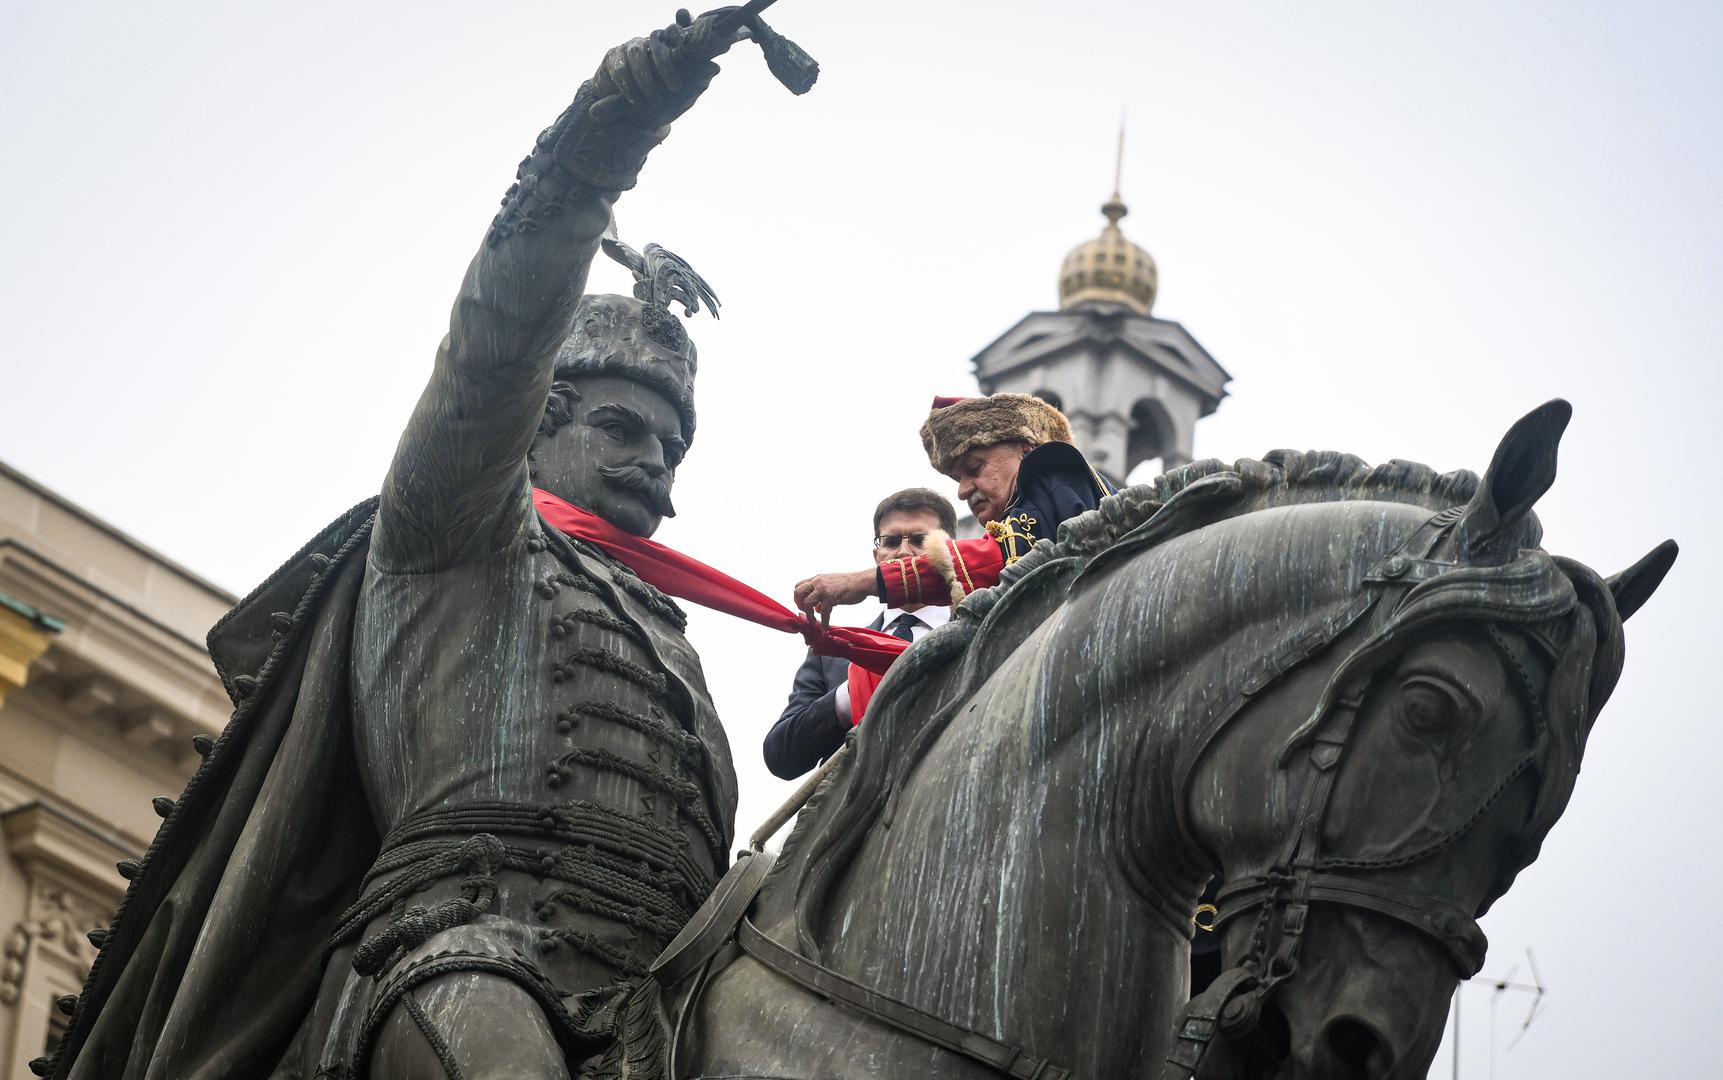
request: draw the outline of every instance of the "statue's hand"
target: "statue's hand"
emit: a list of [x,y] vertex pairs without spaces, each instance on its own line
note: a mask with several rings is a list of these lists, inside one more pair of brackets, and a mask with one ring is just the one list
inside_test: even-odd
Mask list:
[[606,123],[621,122],[645,128],[658,128],[669,124],[689,109],[720,70],[712,60],[727,51],[733,44],[748,37],[747,27],[731,18],[737,8],[720,8],[693,19],[685,8],[677,11],[675,23],[644,38],[635,38],[608,51],[591,83],[599,98],[592,108],[593,119]]

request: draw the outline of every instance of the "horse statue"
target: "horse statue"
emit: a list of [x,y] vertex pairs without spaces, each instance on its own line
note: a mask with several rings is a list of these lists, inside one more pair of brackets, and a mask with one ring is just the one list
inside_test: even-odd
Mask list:
[[[1532,506],[1554,480],[1557,444],[1572,410],[1560,400],[1536,409],[1506,433],[1484,478],[1397,461],[1373,469],[1349,454],[1277,452],[1260,461],[1198,462],[1111,498],[1040,545],[901,659],[776,858],[763,850],[743,858],[614,1019],[618,1042],[583,1075],[732,1078],[993,1077],[1422,1077],[1436,1052],[1452,992],[1481,966],[1486,942],[1475,921],[1530,862],[1571,795],[1589,729],[1621,672],[1623,622],[1652,594],[1675,557],[1669,542],[1608,582],[1578,563],[1545,553]],[[1216,917],[1228,968],[1188,1004],[1188,945],[1202,886],[1218,871],[1225,881]]]

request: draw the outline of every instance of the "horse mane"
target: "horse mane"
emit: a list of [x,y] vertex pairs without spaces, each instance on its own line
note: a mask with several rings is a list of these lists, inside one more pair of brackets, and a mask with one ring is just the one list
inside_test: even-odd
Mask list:
[[1466,503],[1476,492],[1480,478],[1468,469],[1439,473],[1427,465],[1398,459],[1374,467],[1355,455],[1334,451],[1273,450],[1261,459],[1239,459],[1229,464],[1216,459],[1200,460],[1162,474],[1149,483],[1128,488],[1091,511],[1062,524],[1052,555],[1093,556],[1148,520],[1183,491],[1210,477],[1225,475],[1238,481],[1228,505],[1211,510],[1209,520],[1229,518],[1275,506],[1347,500],[1400,502],[1435,511]]
[[[1403,503],[1435,512],[1469,502],[1478,489],[1480,477],[1467,469],[1443,473],[1419,463],[1395,459],[1376,467],[1347,452],[1274,450],[1259,459],[1199,460],[1103,498],[1098,507],[1061,523],[1056,540],[1041,540],[1024,556],[1002,571],[999,585],[972,593],[953,613],[952,621],[929,636],[910,658],[923,661],[884,685],[870,712],[871,739],[851,738],[850,761],[825,781],[786,840],[773,875],[793,876],[795,921],[803,950],[818,958],[820,945],[816,931],[832,892],[864,836],[888,805],[896,781],[942,732],[954,709],[989,672],[963,659],[983,651],[993,628],[982,629],[987,614],[1007,599],[1038,612],[1037,623],[1064,601],[1073,578],[1037,570],[1070,560],[1081,566],[1130,539],[1130,547],[1153,547],[1205,525],[1275,507],[1351,500]],[[916,688],[955,674],[958,682],[940,701],[930,702]],[[1542,535],[1534,515],[1527,513],[1521,546],[1537,547]],[[1175,513],[1185,492],[1202,505],[1200,515]],[[1023,633],[1022,616],[1008,621]],[[1153,520],[1156,528],[1138,532]]]

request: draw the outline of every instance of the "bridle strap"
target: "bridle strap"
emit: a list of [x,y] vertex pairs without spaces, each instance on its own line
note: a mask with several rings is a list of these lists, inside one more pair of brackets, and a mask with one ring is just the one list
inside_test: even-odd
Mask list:
[[1436,513],[1379,562],[1364,579],[1368,587],[1324,622],[1295,636],[1251,673],[1226,703],[1212,715],[1175,761],[1172,789],[1178,796],[1174,814],[1187,838],[1191,834],[1185,817],[1189,784],[1197,766],[1219,736],[1256,696],[1262,693],[1339,638],[1378,606],[1390,585],[1397,594],[1454,566],[1430,561],[1429,556],[1458,518],[1462,508],[1455,507]]
[[1254,1025],[1254,1018],[1245,1016],[1251,999],[1248,995],[1257,985],[1256,974],[1244,966],[1225,969],[1203,992],[1190,1000],[1181,1012],[1173,1048],[1162,1071],[1162,1080],[1185,1080],[1194,1075],[1216,1035],[1231,1034],[1248,1020]]
[[[1442,944],[1469,975],[1481,966],[1484,937],[1471,918],[1448,905],[1386,886],[1317,871],[1323,827],[1341,762],[1370,682],[1367,677],[1331,706],[1310,734],[1312,776],[1303,793],[1291,833],[1270,872],[1222,889],[1221,919],[1259,908],[1258,923],[1243,964],[1223,972],[1208,991],[1187,1003],[1179,1018],[1174,1047],[1163,1072],[1163,1080],[1180,1080],[1194,1076],[1217,1033],[1235,1037],[1256,1029],[1264,1003],[1277,986],[1296,974],[1311,901],[1335,902],[1373,910],[1418,928]],[[1379,606],[1391,609],[1412,587],[1457,567],[1430,559],[1463,511],[1455,506],[1430,517],[1366,575],[1366,589],[1345,608],[1271,660],[1266,669],[1248,678],[1233,699],[1205,725],[1175,768],[1178,819],[1183,823],[1190,780],[1200,759],[1250,699],[1329,644]]]
[[[1332,873],[1314,872],[1309,875],[1308,899],[1366,909],[1398,920],[1436,940],[1447,951],[1462,979],[1471,977],[1481,968],[1488,940],[1474,918],[1456,906],[1374,881]],[[1260,877],[1222,888],[1218,900],[1217,926],[1271,901],[1275,887]]]
[[1361,593],[1342,609],[1318,626],[1295,637],[1251,674],[1222,708],[1213,715],[1190,743],[1190,748],[1180,755],[1174,770],[1174,791],[1181,793],[1175,814],[1188,837],[1189,829],[1185,821],[1186,800],[1181,795],[1188,790],[1190,778],[1200,760],[1220,734],[1254,697],[1275,684],[1285,675],[1325,648],[1348,630],[1373,608],[1377,597],[1368,593]]

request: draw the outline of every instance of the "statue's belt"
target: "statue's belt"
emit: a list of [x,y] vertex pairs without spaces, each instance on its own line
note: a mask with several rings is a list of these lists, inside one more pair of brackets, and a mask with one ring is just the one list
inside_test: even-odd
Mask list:
[[[712,870],[691,857],[680,837],[669,829],[590,804],[574,802],[547,807],[497,802],[445,807],[412,816],[391,829],[374,864],[364,878],[360,897],[339,917],[328,947],[333,948],[356,938],[372,921],[437,880],[460,878],[470,904],[491,893],[478,891],[474,878],[490,879],[501,871],[517,871],[538,877],[584,883],[591,858],[605,858],[608,876],[626,878],[629,890],[644,890],[654,897],[662,914],[680,924],[689,907],[689,897],[705,895],[712,886]],[[439,918],[407,920],[397,937],[454,925],[452,908]],[[564,859],[557,854],[571,847],[594,854]],[[475,849],[473,842],[482,837],[488,841]],[[481,851],[486,869],[477,866]],[[380,955],[393,957],[392,947]]]
[[759,930],[746,915],[776,858],[771,852],[744,852],[694,917],[651,966],[653,977],[666,989],[699,971],[702,977],[683,1008],[683,1015],[693,1012],[709,966],[723,947],[732,942],[753,960],[803,989],[937,1046],[962,1055],[1016,1080],[1069,1080],[1070,1071],[1025,1053],[1021,1048],[961,1027],[866,987],[778,943]]

